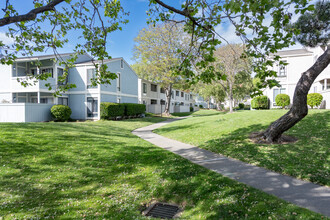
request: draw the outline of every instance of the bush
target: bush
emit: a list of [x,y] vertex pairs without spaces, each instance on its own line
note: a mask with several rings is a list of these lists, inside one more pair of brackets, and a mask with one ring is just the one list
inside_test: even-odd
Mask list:
[[239,103],[238,105],[239,109],[244,109],[244,105],[245,107],[244,103]]
[[200,106],[198,107],[202,109],[203,107],[203,105],[198,105]]
[[68,121],[72,113],[72,112],[69,106],[63,105],[53,105],[51,109],[51,114],[57,122],[58,121]]
[[283,108],[286,106],[290,105],[290,99],[289,95],[285,94],[279,94],[275,97],[275,101],[277,106],[281,106]]
[[190,107],[190,112],[193,112],[194,110],[194,108],[192,107]]
[[250,105],[245,105],[244,108],[244,110],[250,110],[251,105],[250,107]]
[[116,103],[102,102],[101,105],[101,119],[112,119],[116,117],[123,116],[137,116],[146,112],[146,107],[144,104],[124,103]]
[[269,107],[269,101],[267,96],[259,96],[254,98],[253,98],[251,102],[251,105],[253,109],[268,109]]
[[143,104],[127,103],[126,103],[121,104],[125,106],[125,108],[124,115],[127,116],[135,116],[145,113],[146,109],[146,106]]
[[323,99],[323,96],[321,94],[317,93],[311,93],[307,95],[307,103],[313,110],[313,107],[318,106],[320,105]]
[[112,119],[119,116],[124,116],[125,110],[125,106],[121,104],[117,103],[102,102],[100,106],[101,115],[101,119]]

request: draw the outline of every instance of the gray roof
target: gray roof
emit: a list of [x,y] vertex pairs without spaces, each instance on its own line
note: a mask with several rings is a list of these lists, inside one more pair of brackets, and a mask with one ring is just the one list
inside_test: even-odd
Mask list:
[[302,49],[287,50],[279,51],[275,54],[281,56],[286,55],[300,55],[309,54],[313,54],[313,52],[307,50],[307,49],[304,48]]
[[[75,64],[82,65],[93,65],[95,63],[100,64],[102,61],[100,60],[96,60],[92,61],[86,61],[77,63]],[[105,59],[104,58],[103,63],[106,63],[111,61],[120,60],[124,58],[120,57],[119,58]]]
[[[32,59],[34,60],[39,59],[39,60],[52,59],[56,57],[54,54],[50,54],[52,55],[46,55],[32,56],[20,57],[16,59],[17,61],[21,60]],[[58,54],[58,56],[69,56],[75,54],[73,53],[65,53],[61,54]]]

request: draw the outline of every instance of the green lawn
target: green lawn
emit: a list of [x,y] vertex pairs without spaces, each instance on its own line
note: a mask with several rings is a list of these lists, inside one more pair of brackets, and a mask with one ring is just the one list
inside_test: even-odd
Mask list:
[[32,123],[22,124],[4,123],[0,124],[0,219],[45,219],[49,218],[64,219],[146,219],[140,214],[144,204],[154,200],[178,203],[186,208],[181,219],[319,219],[320,215],[287,203],[272,196],[238,183],[190,162],[182,158],[155,146],[131,134],[131,130],[163,120],[159,118],[146,118],[121,121],[107,121],[76,123]]
[[329,149],[330,137],[329,133],[330,127],[330,110],[310,110],[309,115],[286,133],[299,139],[297,143],[282,145],[272,145],[254,144],[248,139],[249,133],[266,129],[271,122],[277,119],[287,111],[283,110],[260,110],[258,111],[239,111],[232,114],[226,114],[214,111],[216,115],[212,115],[207,117],[198,117],[190,118],[175,122],[156,130],[156,133],[218,153],[269,169],[274,171],[314,182],[320,184],[330,186],[330,147]]
[[208,116],[217,115],[220,113],[214,110],[206,110],[208,109],[203,110],[205,109],[194,112],[186,112],[176,113],[172,113],[170,114],[177,117],[188,116],[196,117],[203,116]]

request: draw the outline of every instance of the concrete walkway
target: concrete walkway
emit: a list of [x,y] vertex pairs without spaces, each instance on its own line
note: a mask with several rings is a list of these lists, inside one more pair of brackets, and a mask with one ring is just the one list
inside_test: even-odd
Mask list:
[[195,163],[239,182],[246,184],[299,206],[322,214],[326,216],[330,217],[330,188],[318,185],[305,181],[300,180],[287,176],[283,175],[255,166],[233,159],[187,144],[177,141],[156,134],[151,131],[167,124],[183,118],[176,119],[170,119],[164,122],[158,123],[145,127],[134,130],[132,133],[149,142],[155,145],[170,151],[183,157]]

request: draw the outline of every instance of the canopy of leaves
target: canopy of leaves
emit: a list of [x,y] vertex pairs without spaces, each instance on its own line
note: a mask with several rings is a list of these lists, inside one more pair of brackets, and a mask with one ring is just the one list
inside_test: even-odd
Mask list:
[[150,25],[148,27],[141,30],[135,39],[134,56],[136,62],[133,66],[133,68],[141,78],[160,84],[163,88],[167,88],[170,85],[176,84],[184,79],[176,74],[181,70],[177,68],[183,60],[182,51],[186,52],[189,49],[190,39],[182,30],[182,26],[171,22],[169,23],[157,24],[156,26]]
[[307,12],[299,17],[299,19],[295,22],[293,26],[299,30],[300,32],[296,37],[298,41],[302,44],[306,46],[313,47],[320,45],[325,46],[330,43],[330,1],[319,0],[315,5],[315,10],[311,12]]

